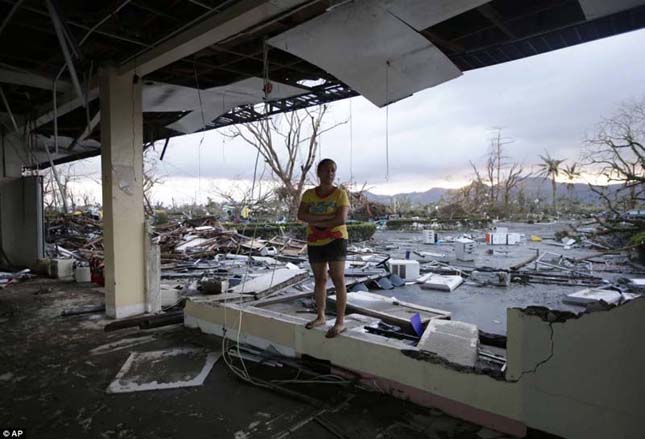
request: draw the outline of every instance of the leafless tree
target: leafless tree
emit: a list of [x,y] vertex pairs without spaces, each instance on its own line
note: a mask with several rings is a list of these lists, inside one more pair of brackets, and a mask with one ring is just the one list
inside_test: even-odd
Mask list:
[[507,216],[510,214],[510,207],[512,192],[514,190],[525,180],[532,174],[525,172],[522,165],[514,163],[510,167],[500,183],[503,191],[503,195],[504,211]]
[[608,183],[620,183],[620,188],[612,193],[608,188],[590,185],[590,188],[604,200],[608,208],[615,213],[641,205],[645,199],[644,187],[645,183],[645,97],[639,101],[624,102],[615,114],[603,120],[598,126],[595,134],[586,140],[585,165],[605,178]]
[[237,184],[234,188],[230,188],[225,190],[219,187],[213,186],[212,191],[216,198],[220,199],[226,204],[238,207],[241,211],[245,206],[252,210],[258,208],[267,209],[276,197],[274,190],[267,190],[262,192],[261,188],[257,191],[253,186],[246,184]]
[[152,188],[163,183],[163,176],[160,174],[157,166],[158,160],[153,143],[144,148],[143,157],[143,186],[144,208],[148,215],[153,215],[154,212],[152,200]]
[[[515,163],[509,163],[509,158],[505,152],[505,145],[512,143],[512,139],[502,136],[502,130],[498,129],[496,134],[490,140],[490,145],[485,167],[485,176],[480,172],[475,164],[471,160],[470,164],[475,174],[475,178],[468,191],[474,196],[473,201],[476,206],[484,206],[488,209],[496,210],[503,209],[504,215],[510,216],[512,192],[532,174],[526,172],[521,164]],[[487,193],[487,200],[482,196],[485,189]],[[502,202],[500,207],[500,197]]]
[[53,208],[66,213],[74,210],[77,204],[86,204],[89,199],[89,195],[85,193],[78,194],[73,190],[74,183],[78,183],[84,181],[90,181],[97,182],[97,179],[90,173],[80,173],[74,163],[70,163],[52,166],[46,170],[41,172],[43,179],[43,195],[46,208]]
[[323,120],[328,108],[324,104],[314,109],[306,109],[280,115],[265,118],[255,122],[234,126],[228,136],[234,138],[238,137],[242,139],[248,144],[254,147],[271,170],[274,177],[279,184],[276,194],[288,207],[288,214],[291,219],[295,218],[308,175],[315,162],[317,149],[317,143],[320,135],[344,123],[338,123],[326,128],[322,127]]

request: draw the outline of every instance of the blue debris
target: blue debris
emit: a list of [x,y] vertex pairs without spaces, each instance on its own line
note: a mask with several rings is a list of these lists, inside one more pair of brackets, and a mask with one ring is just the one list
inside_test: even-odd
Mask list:
[[421,319],[420,313],[416,313],[410,317],[410,323],[415,332],[420,337],[423,333],[423,325]]

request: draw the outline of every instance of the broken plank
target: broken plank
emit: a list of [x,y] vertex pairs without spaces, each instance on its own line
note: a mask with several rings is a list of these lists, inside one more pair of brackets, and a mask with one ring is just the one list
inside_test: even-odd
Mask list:
[[253,293],[257,296],[269,294],[297,283],[309,277],[308,272],[300,269],[296,270],[290,269],[277,269],[260,276],[241,283],[228,290],[232,293],[245,294]]
[[[410,317],[416,313],[420,314],[421,320],[424,324],[434,319],[450,319],[452,313],[445,311],[429,308],[396,300],[389,299],[379,295],[365,292],[355,293],[348,293],[346,311],[348,314],[353,312],[381,319],[384,322],[406,328],[410,327]],[[336,297],[328,297],[328,301],[335,305],[336,301]],[[361,298],[366,298],[371,304],[359,303]]]
[[108,324],[104,327],[104,331],[107,332],[142,325],[150,324],[158,319],[165,320],[172,316],[183,316],[183,310],[178,310],[180,311],[176,311],[158,314],[152,314],[134,317],[115,321]]

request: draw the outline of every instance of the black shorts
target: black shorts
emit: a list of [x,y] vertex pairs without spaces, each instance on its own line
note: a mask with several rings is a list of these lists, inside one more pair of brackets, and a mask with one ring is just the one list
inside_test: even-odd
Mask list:
[[315,263],[337,261],[345,261],[347,254],[347,239],[336,239],[325,245],[319,246],[314,246],[308,245],[308,257],[310,263]]

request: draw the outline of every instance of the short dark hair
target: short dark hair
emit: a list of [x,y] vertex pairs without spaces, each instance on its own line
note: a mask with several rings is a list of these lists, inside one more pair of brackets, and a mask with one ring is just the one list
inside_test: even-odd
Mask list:
[[334,160],[333,160],[329,158],[325,158],[320,161],[317,166],[317,173],[319,173],[322,167],[323,166],[330,163],[334,165],[335,168],[337,168],[337,165]]

